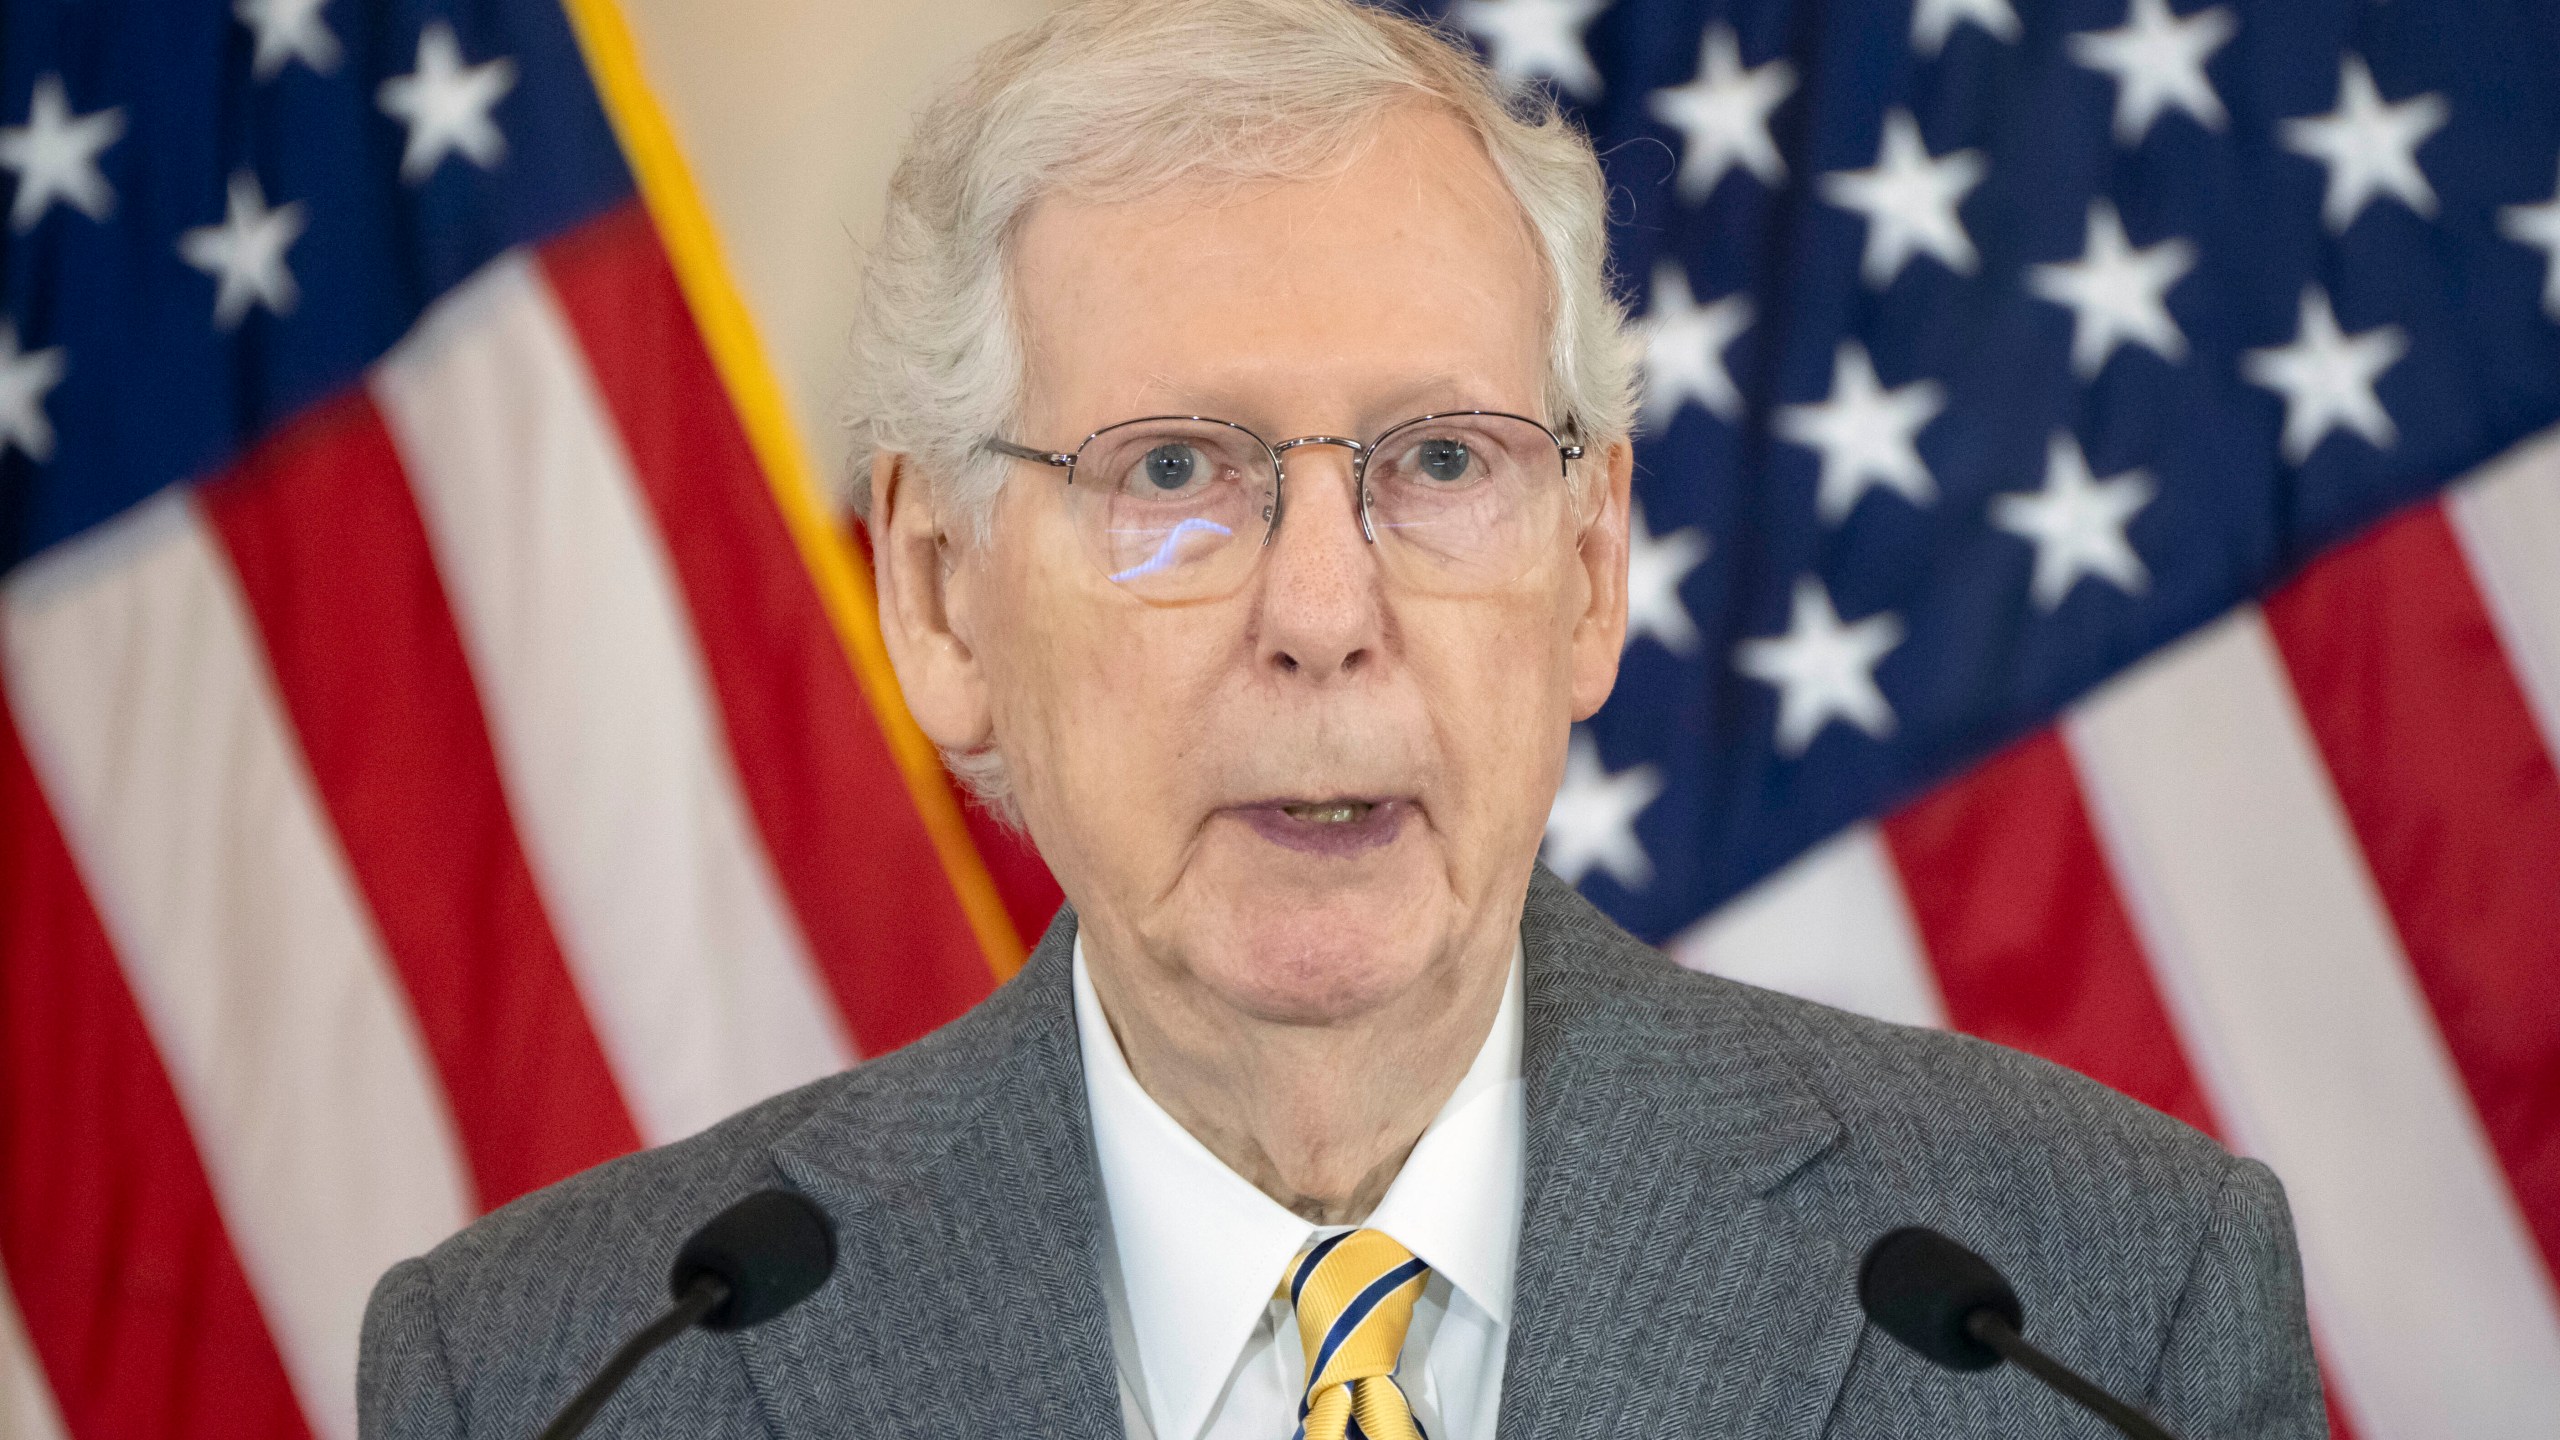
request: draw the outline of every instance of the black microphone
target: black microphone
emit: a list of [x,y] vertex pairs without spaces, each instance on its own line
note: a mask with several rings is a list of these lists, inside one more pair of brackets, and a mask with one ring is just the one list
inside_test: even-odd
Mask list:
[[1937,1230],[1917,1226],[1893,1230],[1870,1246],[1857,1284],[1860,1301],[1870,1320],[1901,1343],[1940,1366],[1959,1371],[1981,1371],[2011,1360],[2050,1388],[2102,1418],[2129,1440],[2173,1440],[2159,1425],[2022,1338],[2023,1309],[2013,1288],[1986,1259]]
[[744,1197],[705,1223],[681,1247],[668,1277],[673,1306],[633,1335],[542,1431],[537,1440],[568,1440],[580,1434],[637,1367],[665,1343],[695,1326],[723,1332],[748,1328],[779,1316],[813,1294],[832,1272],[835,1260],[832,1232],[822,1212],[809,1199],[788,1190],[763,1190]]

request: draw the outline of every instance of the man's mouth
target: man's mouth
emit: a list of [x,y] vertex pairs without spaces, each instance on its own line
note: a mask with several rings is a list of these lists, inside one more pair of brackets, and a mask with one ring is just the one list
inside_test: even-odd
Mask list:
[[1344,797],[1318,799],[1278,799],[1235,807],[1228,812],[1266,840],[1288,849],[1345,858],[1392,842],[1416,807],[1410,800]]
[[1306,823],[1330,825],[1354,823],[1366,817],[1375,807],[1375,802],[1352,800],[1332,800],[1282,805],[1281,809],[1293,819]]

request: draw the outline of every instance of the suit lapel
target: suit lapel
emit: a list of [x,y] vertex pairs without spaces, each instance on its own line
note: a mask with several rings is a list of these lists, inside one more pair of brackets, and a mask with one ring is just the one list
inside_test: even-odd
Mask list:
[[798,1311],[739,1338],[748,1371],[777,1433],[798,1437],[961,1436],[1032,1433],[1058,1437],[1119,1437],[1122,1427],[1101,1277],[1099,1198],[1069,988],[1072,918],[1063,914],[1017,979],[960,1021],[884,1063],[855,1072],[846,1093],[775,1148],[780,1175],[819,1202],[836,1223],[839,1266],[827,1285]]
[[1832,1223],[1819,1170],[1841,1133],[1838,1121],[1784,1061],[1778,1043],[1615,928],[1541,870],[1524,921],[1527,985],[1528,1178],[1499,1432],[1503,1435],[1736,1435],[1801,1440],[1821,1430],[1861,1329],[1852,1286],[1859,1238]]
[[[1554,1434],[1816,1436],[1827,1416],[1861,1329],[1852,1287],[1860,1239],[1839,1223],[1821,1171],[1842,1127],[1784,1059],[1782,1041],[1630,939],[1541,869],[1523,923],[1526,963],[1527,1182],[1499,1429],[1510,1440]],[[1068,981],[1073,917],[1063,915],[1016,980],[959,1022],[891,1060],[855,1072],[843,1092],[774,1149],[779,1178],[817,1199],[837,1225],[840,1263],[830,1282],[798,1310],[737,1340],[748,1373],[776,1433],[805,1437],[1120,1436],[1122,1429],[1101,1274],[1101,1210]]]

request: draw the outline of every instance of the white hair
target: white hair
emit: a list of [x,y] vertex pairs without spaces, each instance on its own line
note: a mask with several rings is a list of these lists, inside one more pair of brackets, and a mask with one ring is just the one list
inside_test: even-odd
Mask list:
[[[1588,141],[1541,90],[1509,84],[1482,64],[1463,39],[1357,0],[1082,0],[981,51],[958,81],[923,111],[891,180],[880,239],[868,258],[853,334],[847,417],[852,431],[850,497],[856,512],[869,517],[871,462],[880,454],[903,454],[975,539],[984,540],[1008,463],[982,450],[986,438],[1015,431],[1026,380],[1011,283],[1010,246],[1025,215],[1049,193],[1100,199],[1141,197],[1185,180],[1311,179],[1348,160],[1389,108],[1418,101],[1451,112],[1475,134],[1522,211],[1544,267],[1548,419],[1598,452],[1629,434],[1634,412],[1634,356],[1608,268],[1604,179]],[[1015,818],[998,754],[944,755],[956,775],[1000,816]]]

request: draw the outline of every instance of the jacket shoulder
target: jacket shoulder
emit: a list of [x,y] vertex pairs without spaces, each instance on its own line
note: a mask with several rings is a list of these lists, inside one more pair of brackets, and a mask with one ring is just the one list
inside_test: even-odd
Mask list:
[[1533,889],[1529,918],[1550,957],[1546,1002],[1571,1014],[1570,1028],[1607,1033],[1657,1066],[1702,1077],[1742,1068],[1799,1088],[1830,1114],[1861,1161],[1940,1174],[1976,1169],[2008,1172],[2036,1157],[2108,1152],[2153,1174],[2190,1174],[2210,1193],[2235,1161],[2215,1141],[2176,1119],[2062,1066],[2018,1050],[1950,1031],[1890,1023],[1761,987],[1689,970],[1620,929],[1579,897],[1550,884]]
[[2216,1186],[2234,1161],[2217,1141],[2179,1120],[2068,1068],[2031,1054],[1957,1032],[1890,1023],[1719,977],[1681,973],[1697,1004],[1742,1013],[1753,1027],[1778,1038],[1797,1074],[1851,1127],[1869,1135],[1874,1149],[1897,1143],[1928,1150],[1950,1163],[1997,1158],[2009,1166],[2047,1146],[2076,1152],[2091,1147],[2120,1151],[2152,1172],[2191,1173]]
[[[831,1169],[872,1179],[884,1193],[924,1168],[1014,1083],[1025,1034],[1058,977],[1026,972],[955,1022],[895,1052],[759,1103],[691,1137],[612,1160],[523,1196],[384,1275],[367,1310],[359,1386],[369,1437],[477,1433],[492,1422],[528,1433],[633,1331],[667,1305],[666,1272],[686,1235],[754,1189],[791,1185],[778,1158],[796,1145],[822,1150]],[[648,1388],[686,1404],[745,1406],[749,1391],[730,1348],[697,1345],[670,1349],[651,1369],[700,1368],[689,1384]],[[671,1414],[653,1420],[668,1433],[722,1433]],[[458,1429],[442,1428],[447,1415],[483,1417]]]
[[[775,1149],[820,1118],[839,1163],[892,1175],[902,1166],[920,1165],[1005,1091],[1021,1051],[1019,1039],[1061,977],[1027,971],[963,1016],[903,1048],[753,1105],[688,1138],[616,1158],[517,1199],[456,1234],[424,1258],[441,1279],[466,1283],[480,1274],[540,1270],[575,1275],[599,1265],[648,1272],[700,1223],[753,1189],[777,1183]],[[654,1297],[661,1273],[645,1276]]]
[[[771,1182],[770,1144],[843,1091],[850,1072],[777,1096],[687,1139],[606,1162],[505,1205],[381,1278],[366,1309],[358,1377],[361,1433],[370,1440],[411,1440],[485,1433],[532,1432],[636,1328],[667,1305],[666,1271],[683,1236],[738,1197]],[[710,1346],[661,1355],[654,1364],[706,1367],[703,1378],[681,1392],[700,1414],[652,1418],[703,1433],[722,1433],[716,1417],[749,1404],[742,1376]]]
[[[1677,966],[1556,884],[1532,889],[1530,953],[1548,956],[1543,977],[1533,967],[1531,1005],[1618,1084],[1688,1095],[1686,1110],[1665,1117],[1691,1132],[1701,1164],[1750,1148],[1752,1131],[1785,1124],[1801,1137],[1762,1189],[1762,1204],[1849,1276],[1872,1239],[1902,1225],[1931,1225],[1982,1253],[2010,1278],[2049,1349],[2117,1392],[2148,1402],[2181,1432],[2319,1436],[2323,1426],[2289,1214],[2276,1176],[2186,1124],[2049,1061],[1960,1034],[1894,1024]],[[1964,1410],[1992,1391],[1951,1385],[1907,1350],[1860,1346],[1841,1414],[1885,1415],[1921,1400],[1951,1408],[1918,1426],[1847,1426],[1840,1433],[1986,1433],[2006,1427],[1999,1414]],[[2061,1404],[2020,1384],[2001,1392],[1998,1403],[2042,1410]]]

